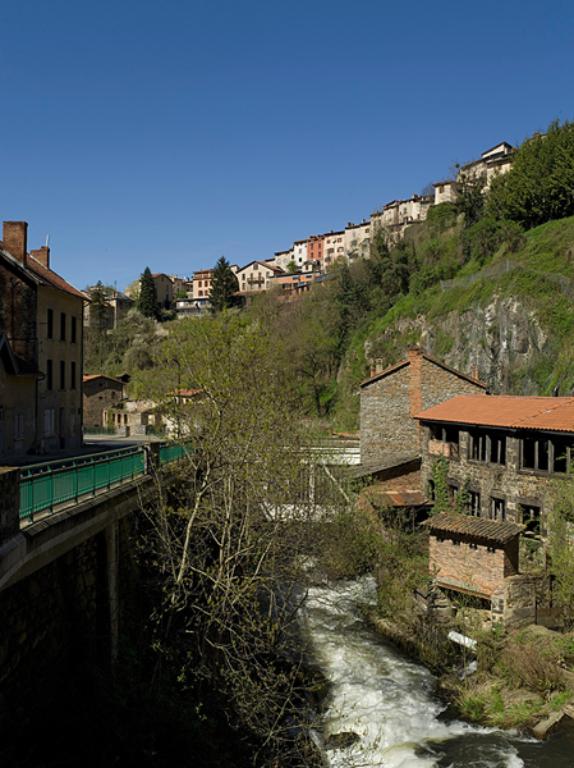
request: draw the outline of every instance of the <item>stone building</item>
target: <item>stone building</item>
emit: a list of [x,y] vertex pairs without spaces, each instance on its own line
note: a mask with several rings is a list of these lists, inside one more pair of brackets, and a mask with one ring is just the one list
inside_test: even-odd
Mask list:
[[345,239],[345,232],[343,229],[342,231],[330,232],[324,236],[323,257],[323,262],[326,269],[338,260],[344,258],[345,254],[344,237]]
[[371,230],[371,222],[367,219],[358,224],[348,223],[345,229],[344,238],[344,251],[347,261],[351,263],[359,259],[369,258],[370,252]]
[[214,269],[204,269],[194,272],[192,282],[192,296],[189,298],[198,299],[209,299],[211,292],[211,286]]
[[442,513],[432,516],[422,524],[429,530],[429,570],[433,577],[435,585],[441,588],[469,594],[489,600],[497,593],[504,590],[505,578],[519,574],[519,544],[520,526],[510,522],[497,522],[454,513]]
[[294,263],[294,247],[288,250],[275,252],[272,262],[273,265],[278,267],[286,271],[290,264]]
[[371,377],[362,383],[360,389],[360,431],[361,465],[370,467],[385,463],[392,457],[401,457],[411,460],[421,456],[420,433],[415,416],[422,410],[458,394],[484,392],[485,386],[473,377],[449,367],[416,348],[410,348],[406,359],[383,370],[373,370]]
[[105,425],[114,430],[116,434],[123,436],[146,435],[153,432],[160,433],[163,429],[163,422],[156,403],[150,400],[136,401],[124,399],[117,404],[104,410],[103,417]]
[[[96,307],[90,303],[86,303],[84,307],[84,327],[89,328],[99,324],[102,330],[110,330],[116,328],[119,323],[124,319],[135,304],[134,300],[120,291],[104,288],[106,295],[106,299],[105,303]],[[92,296],[93,287],[87,290],[88,296]],[[96,318],[94,318],[94,312],[98,313]]]
[[453,497],[464,490],[469,515],[524,525],[527,531],[544,534],[555,495],[563,483],[570,482],[570,472],[574,470],[574,397],[526,397],[502,395],[480,396],[466,394],[416,412],[423,430],[422,481],[431,493],[433,466],[439,456],[448,461],[448,483]]
[[374,212],[371,216],[371,230],[373,237],[377,230],[383,229],[390,243],[397,243],[403,236],[406,228],[411,225],[426,220],[430,208],[434,203],[434,196],[420,195],[413,195],[412,197],[402,200],[394,200],[388,203],[380,210]]
[[168,309],[172,306],[174,298],[174,287],[172,279],[170,276],[164,273],[153,273],[152,277],[154,284],[156,293],[157,303],[159,307]]
[[104,416],[104,411],[115,406],[123,398],[125,382],[120,379],[101,374],[83,375],[83,393],[84,425],[85,429],[96,429],[107,426]]
[[443,180],[433,184],[434,192],[434,205],[438,205],[446,202],[451,203],[456,202],[458,195],[459,185],[457,181],[453,180]]
[[460,167],[457,177],[457,182],[472,181],[480,179],[484,180],[484,189],[487,190],[490,186],[494,178],[509,171],[512,165],[516,149],[507,142],[504,141],[484,151],[478,159]]
[[89,298],[51,269],[49,248],[45,247],[27,252],[27,222],[4,222],[0,254],[0,339],[2,336],[2,389],[0,405],[0,455],[5,460],[15,455],[52,452],[82,446],[83,305]]
[[293,247],[293,260],[297,267],[298,268],[304,264],[308,259],[308,243],[307,239],[303,240],[295,241]]
[[283,274],[283,270],[266,262],[258,261],[253,261],[237,271],[236,275],[239,283],[239,293],[244,294],[258,293],[268,290],[270,286],[270,278]]

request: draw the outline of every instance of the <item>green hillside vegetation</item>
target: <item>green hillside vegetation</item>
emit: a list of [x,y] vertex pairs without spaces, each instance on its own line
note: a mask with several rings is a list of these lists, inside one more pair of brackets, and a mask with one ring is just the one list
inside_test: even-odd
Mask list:
[[285,375],[293,369],[303,408],[310,414],[326,419],[338,429],[357,428],[358,384],[368,375],[370,362],[378,358],[388,365],[401,357],[409,345],[420,342],[420,332],[411,321],[422,316],[435,329],[433,353],[439,357],[449,354],[456,340],[440,326],[448,315],[487,306],[497,296],[517,299],[525,312],[533,312],[547,339],[543,352],[525,368],[509,371],[509,391],[522,392],[527,381],[528,390],[548,395],[557,383],[565,395],[574,385],[574,362],[572,335],[574,322],[574,125],[553,123],[545,135],[531,138],[519,148],[511,171],[494,180],[489,194],[483,194],[480,181],[463,183],[458,203],[432,207],[425,222],[408,227],[404,240],[389,250],[383,231],[373,237],[370,259],[350,266],[339,265],[330,273],[331,280],[296,304],[271,310],[268,297],[250,310],[255,316],[263,315],[274,326],[277,339],[285,348]]

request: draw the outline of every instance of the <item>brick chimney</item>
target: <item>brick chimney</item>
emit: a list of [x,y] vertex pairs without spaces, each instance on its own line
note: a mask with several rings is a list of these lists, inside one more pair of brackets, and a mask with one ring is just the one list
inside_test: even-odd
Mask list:
[[50,269],[50,248],[47,246],[42,246],[41,248],[30,251],[30,256],[34,258],[38,262],[48,269]]
[[4,249],[22,264],[26,265],[27,253],[27,222],[21,221],[3,221],[3,241]]
[[418,346],[408,348],[407,354],[407,358],[409,362],[409,395],[410,413],[411,417],[423,409],[422,388],[422,352]]

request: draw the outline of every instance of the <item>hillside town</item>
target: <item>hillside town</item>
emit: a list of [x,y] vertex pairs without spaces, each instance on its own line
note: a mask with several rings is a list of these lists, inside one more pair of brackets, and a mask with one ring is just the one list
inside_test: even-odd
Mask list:
[[[294,301],[327,279],[331,268],[337,264],[353,264],[359,260],[369,258],[371,241],[377,232],[383,233],[388,244],[395,244],[403,238],[407,229],[425,221],[431,207],[446,203],[455,203],[463,186],[468,183],[478,183],[486,194],[494,178],[506,173],[512,165],[515,148],[504,140],[481,153],[480,158],[458,167],[455,178],[433,183],[433,194],[414,195],[407,199],[390,201],[359,223],[348,222],[345,227],[294,241],[289,249],[278,251],[271,257],[254,260],[243,266],[230,265],[238,284],[237,297],[245,305],[258,295],[272,290],[280,301]],[[164,273],[152,273],[158,304],[162,309],[174,310],[178,318],[201,316],[211,311],[210,296],[213,267],[205,267],[195,271],[190,278]],[[108,327],[114,327],[136,301],[139,285],[136,281],[123,293],[116,290],[110,292]],[[85,321],[89,324],[89,310]]]

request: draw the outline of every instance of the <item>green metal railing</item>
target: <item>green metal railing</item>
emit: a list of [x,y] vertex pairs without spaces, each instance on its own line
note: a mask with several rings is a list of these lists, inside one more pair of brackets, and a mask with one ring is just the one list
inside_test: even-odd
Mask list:
[[[146,448],[142,446],[133,446],[126,448],[27,466],[22,469],[20,475],[20,507],[19,514],[21,521],[31,522],[37,514],[48,514],[62,507],[79,503],[79,501],[131,481],[146,474],[149,469],[146,457]],[[183,459],[191,448],[190,444],[169,443],[158,445],[159,466]]]
[[174,443],[176,444],[161,444],[159,450],[159,464],[163,465],[171,462],[180,460],[184,458],[189,447],[183,444]]

